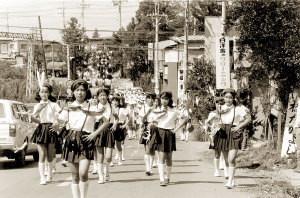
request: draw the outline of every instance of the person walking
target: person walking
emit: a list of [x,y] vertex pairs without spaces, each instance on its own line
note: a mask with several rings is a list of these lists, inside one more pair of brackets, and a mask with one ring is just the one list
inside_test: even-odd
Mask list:
[[[170,178],[172,167],[172,157],[173,151],[176,151],[176,140],[175,133],[187,122],[187,118],[182,119],[182,121],[176,126],[176,121],[182,117],[179,110],[173,107],[173,101],[171,92],[162,92],[160,96],[161,100],[161,108],[164,112],[158,115],[153,121],[157,123],[157,127],[155,126],[151,127],[158,136],[157,141],[152,142],[151,147],[153,146],[158,151],[159,155],[159,161],[158,168],[160,179],[160,186],[166,186],[170,182]],[[166,177],[164,177],[164,173],[165,163],[166,165]]]
[[[55,161],[53,160],[55,149],[54,149],[57,138],[57,134],[51,127],[55,121],[61,109],[58,104],[53,101],[57,100],[51,95],[53,89],[51,85],[45,82],[40,89],[36,99],[41,101],[34,106],[33,114],[29,116],[31,120],[39,124],[34,133],[31,140],[32,142],[37,144],[39,155],[39,162],[40,184],[45,186],[46,182],[50,183],[52,181],[53,177],[52,171],[54,166]],[[47,170],[47,176],[45,179],[45,160],[47,159],[49,166]]]
[[74,96],[75,101],[71,105],[64,109],[59,116],[59,122],[52,126],[56,131],[60,131],[62,127],[61,125],[67,125],[68,132],[65,138],[65,142],[62,154],[63,159],[68,161],[72,176],[72,183],[71,187],[73,196],[75,198],[86,198],[87,196],[89,182],[88,173],[89,168],[91,160],[93,160],[94,152],[94,141],[99,133],[101,132],[101,127],[94,132],[94,128],[96,120],[96,116],[102,115],[95,106],[91,107],[91,105],[86,101],[91,98],[91,94],[88,88],[88,84],[85,80],[79,79],[73,82],[71,86],[71,90]]
[[105,180],[109,181],[110,177],[109,170],[110,164],[112,160],[112,153],[115,143],[114,135],[110,130],[109,124],[110,125],[109,121],[111,114],[111,107],[108,101],[109,91],[109,89],[105,88],[101,88],[97,90],[97,95],[99,100],[98,109],[100,110],[104,109],[103,117],[99,119],[96,123],[96,127],[94,128],[101,128],[101,132],[97,137],[96,141],[95,142],[96,150],[96,154],[98,162],[98,170],[99,178],[98,182],[99,184],[103,184]]
[[[228,170],[228,174],[229,178],[227,184],[225,185],[229,190],[235,186],[234,177],[236,168],[235,167],[235,160],[237,156],[238,150],[241,149],[241,135],[240,130],[244,128],[251,120],[251,117],[247,115],[244,115],[242,110],[240,107],[236,107],[234,103],[235,103],[235,98],[236,94],[233,89],[224,89],[223,94],[225,100],[225,104],[221,107],[221,111],[228,111],[225,113],[221,114],[220,118],[221,124],[220,130],[218,131],[215,139],[214,140],[214,149],[222,152],[224,156],[225,162],[225,171]],[[245,116],[247,118],[242,121],[240,119],[240,118]]]

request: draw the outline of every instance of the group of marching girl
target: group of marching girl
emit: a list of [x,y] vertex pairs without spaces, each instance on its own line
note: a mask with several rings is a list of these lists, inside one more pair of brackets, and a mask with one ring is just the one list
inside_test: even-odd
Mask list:
[[[40,85],[39,98],[40,102],[34,106],[33,114],[28,114],[31,120],[39,124],[32,137],[32,141],[37,144],[39,153],[39,162],[40,184],[44,185],[51,182],[53,178],[52,170],[56,162],[55,158],[55,143],[59,135],[64,139],[62,147],[62,159],[68,162],[72,175],[72,193],[74,198],[85,198],[87,195],[89,182],[88,173],[91,160],[96,162],[99,178],[98,183],[101,184],[110,180],[110,165],[112,161],[112,156],[113,150],[115,147],[119,158],[118,164],[122,165],[122,152],[126,135],[125,129],[132,118],[130,118],[131,114],[126,110],[121,96],[115,94],[109,102],[109,90],[105,88],[99,88],[95,96],[92,96],[86,81],[81,79],[73,81],[71,87],[74,102],[61,108],[52,96],[52,86],[46,83]],[[140,142],[145,148],[145,153],[146,175],[150,176],[154,173],[151,170],[155,156],[156,151],[158,154],[158,168],[160,179],[160,185],[165,186],[169,183],[172,166],[172,152],[176,150],[175,134],[185,123],[187,118],[183,119],[181,114],[177,109],[173,107],[172,92],[163,92],[158,99],[154,93],[147,93],[146,102],[139,113],[142,118],[142,131]],[[49,163],[47,177],[44,176],[45,168],[45,161]],[[165,164],[166,166],[166,177],[165,175]],[[179,124],[176,121],[181,120]]]
[[208,126],[211,130],[210,134],[211,140],[210,145],[210,149],[214,149],[215,153],[214,162],[215,171],[214,176],[219,177],[220,175],[219,171],[220,169],[220,157],[222,153],[225,161],[224,172],[224,176],[228,181],[225,186],[229,189],[233,188],[235,185],[234,177],[236,168],[235,167],[235,160],[237,156],[238,150],[241,149],[242,138],[246,132],[245,128],[251,121],[251,117],[249,109],[245,105],[247,99],[247,95],[241,92],[236,102],[236,92],[232,89],[225,89],[223,92],[223,97],[216,97],[215,100],[216,110],[210,113],[205,123],[207,128]]

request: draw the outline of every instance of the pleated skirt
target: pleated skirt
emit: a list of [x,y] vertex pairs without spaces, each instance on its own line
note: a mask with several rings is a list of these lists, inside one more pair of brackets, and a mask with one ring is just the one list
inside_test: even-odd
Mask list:
[[213,149],[222,151],[237,150],[241,149],[241,141],[234,141],[233,138],[231,131],[231,125],[225,125],[225,131],[221,132],[218,132],[215,136],[214,143],[214,147]]
[[31,140],[33,143],[40,144],[55,144],[57,140],[58,134],[55,132],[50,131],[50,127],[52,126],[52,123],[43,123],[38,125],[33,134]]
[[112,124],[110,124],[107,128],[98,135],[95,141],[95,146],[102,147],[110,148],[114,148],[115,144],[115,142],[114,133],[110,131],[110,129],[112,126]]
[[113,132],[114,136],[114,139],[117,141],[124,141],[126,137],[126,131],[125,127],[124,129],[121,129],[121,126],[124,125],[120,123],[120,124],[117,125],[117,127],[116,131]]
[[89,141],[91,142],[84,141],[84,135],[89,135],[90,133],[78,131],[74,131],[70,130],[66,136],[65,141],[62,152],[62,158],[71,163],[78,163],[79,161],[84,159],[93,160],[94,155],[94,151],[95,145],[94,141]]
[[[158,128],[156,127],[152,127],[153,130],[157,130],[157,137],[155,138],[155,142],[153,148],[158,151],[163,152],[169,152],[176,151],[176,137],[175,133],[170,132],[170,130],[166,129]],[[152,142],[151,143],[152,145]]]

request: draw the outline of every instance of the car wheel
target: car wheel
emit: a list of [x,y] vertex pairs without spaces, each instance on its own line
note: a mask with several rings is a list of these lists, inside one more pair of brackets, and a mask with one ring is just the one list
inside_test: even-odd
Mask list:
[[40,153],[37,152],[33,153],[33,157],[34,161],[38,161],[39,159],[39,154]]
[[17,166],[23,167],[25,164],[25,151],[23,150],[21,151],[20,152],[16,154],[15,158],[15,162]]

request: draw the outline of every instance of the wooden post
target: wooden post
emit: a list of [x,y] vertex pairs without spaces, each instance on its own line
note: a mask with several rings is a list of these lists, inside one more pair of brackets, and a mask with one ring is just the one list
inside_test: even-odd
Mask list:
[[282,119],[281,112],[279,112],[278,115],[278,131],[277,129],[278,133],[277,146],[277,151],[281,152],[279,151],[281,151],[282,139],[281,129],[282,127],[281,128],[282,124]]
[[270,147],[271,143],[271,139],[272,129],[270,119],[270,117],[268,117],[268,144],[267,142],[268,149]]

